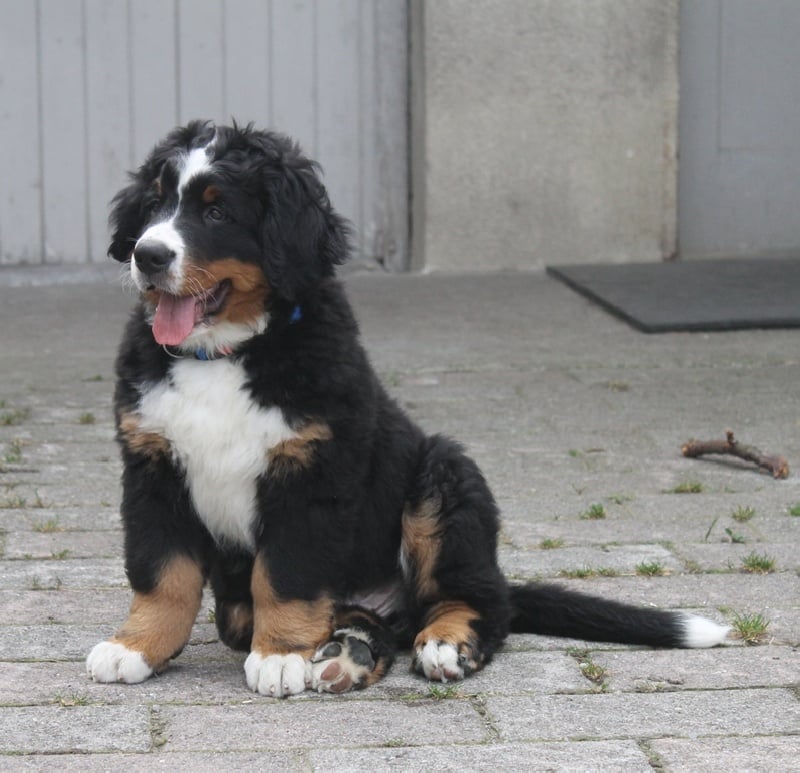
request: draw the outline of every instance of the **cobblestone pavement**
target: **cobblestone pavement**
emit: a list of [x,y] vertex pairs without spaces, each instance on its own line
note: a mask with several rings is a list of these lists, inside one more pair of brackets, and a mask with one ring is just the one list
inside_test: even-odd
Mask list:
[[[77,770],[228,769],[335,770],[680,770],[797,769],[800,752],[800,514],[800,475],[779,482],[735,460],[686,460],[678,450],[689,437],[721,437],[728,426],[744,441],[785,455],[796,469],[800,462],[800,330],[651,336],[638,334],[542,274],[458,277],[353,275],[348,279],[368,348],[389,389],[425,428],[459,437],[482,465],[505,515],[500,561],[513,578],[545,578],[620,599],[702,612],[720,622],[760,615],[769,622],[760,644],[748,647],[740,638],[711,651],[660,651],[514,634],[488,669],[461,684],[433,687],[409,673],[406,654],[379,686],[343,697],[309,695],[280,702],[249,694],[243,680],[243,658],[219,644],[206,599],[187,649],[165,674],[138,686],[92,684],[82,663],[89,648],[123,621],[129,601],[121,554],[119,467],[111,420],[113,354],[130,301],[116,284],[86,271],[60,286],[17,286],[23,271],[0,278],[0,768]],[[754,555],[762,571],[745,572]]]

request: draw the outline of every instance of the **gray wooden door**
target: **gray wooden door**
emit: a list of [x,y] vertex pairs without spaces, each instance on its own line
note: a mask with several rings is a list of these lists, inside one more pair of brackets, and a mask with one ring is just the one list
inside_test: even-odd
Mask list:
[[291,134],[323,165],[326,183],[335,206],[356,225],[360,258],[398,269],[407,263],[407,9],[405,0],[0,0],[0,264],[103,261],[106,255],[108,201],[153,144],[175,124],[194,118],[255,123]]
[[800,45],[800,1],[791,0],[683,0],[680,8],[680,100],[678,214],[679,250],[682,256],[743,256],[800,254]]

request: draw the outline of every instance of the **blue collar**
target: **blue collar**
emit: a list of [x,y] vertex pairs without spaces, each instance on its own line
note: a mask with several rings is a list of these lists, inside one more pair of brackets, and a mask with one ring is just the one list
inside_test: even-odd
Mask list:
[[[210,352],[202,347],[195,350],[194,355],[195,359],[202,361],[209,361],[229,356],[233,353],[232,347],[224,347],[214,352]],[[289,324],[294,324],[298,322],[302,319],[303,315],[301,306],[298,303],[293,309],[289,319]]]

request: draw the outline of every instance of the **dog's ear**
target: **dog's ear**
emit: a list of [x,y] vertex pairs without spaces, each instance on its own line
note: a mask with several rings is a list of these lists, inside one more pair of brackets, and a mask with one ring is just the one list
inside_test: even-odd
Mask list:
[[113,200],[109,217],[109,224],[112,235],[111,243],[108,249],[108,255],[117,261],[124,262],[130,259],[136,242],[143,231],[149,216],[149,209],[148,198],[150,187],[141,177],[142,169],[132,176],[132,182],[117,193]]
[[273,167],[267,174],[270,178],[263,225],[264,272],[275,294],[293,303],[325,279],[333,275],[337,266],[347,259],[349,252],[349,225],[332,208],[325,189],[317,175],[317,165],[299,155],[280,161],[277,173]]

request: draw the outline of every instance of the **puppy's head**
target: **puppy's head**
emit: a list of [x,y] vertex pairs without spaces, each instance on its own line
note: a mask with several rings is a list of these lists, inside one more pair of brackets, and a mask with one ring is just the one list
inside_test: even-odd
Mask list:
[[118,261],[130,261],[131,278],[152,310],[154,339],[162,344],[188,349],[210,346],[217,349],[233,346],[265,328],[269,308],[300,303],[348,257],[347,225],[332,209],[314,163],[303,156],[295,144],[282,135],[235,126],[216,127],[206,122],[193,122],[170,133],[152,152],[114,199],[110,217],[112,239],[108,254]]

